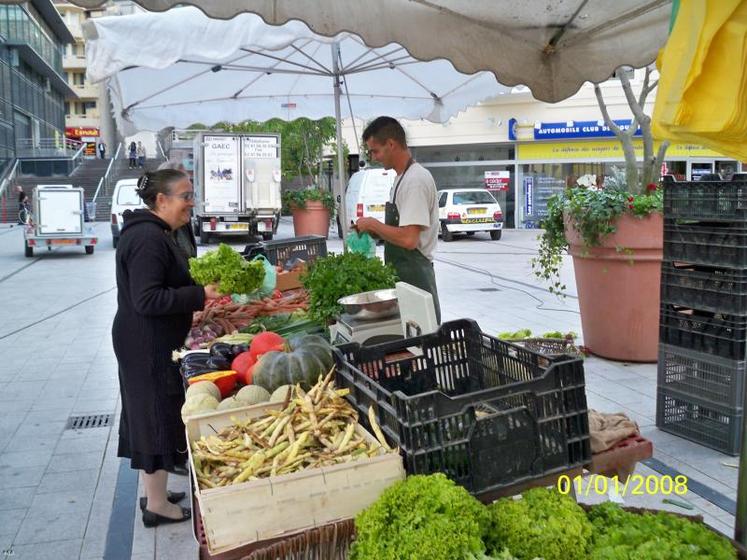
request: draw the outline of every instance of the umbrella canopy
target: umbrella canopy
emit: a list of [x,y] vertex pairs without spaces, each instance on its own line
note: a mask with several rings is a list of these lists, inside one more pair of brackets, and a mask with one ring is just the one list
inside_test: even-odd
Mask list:
[[[85,27],[89,79],[97,82],[108,78],[114,114],[121,132],[129,134],[138,130],[159,130],[169,126],[184,127],[197,123],[238,122],[249,119],[263,121],[276,117],[291,120],[300,117],[316,119],[332,115],[337,119],[337,146],[342,146],[341,116],[369,118],[384,114],[405,118],[422,118],[441,123],[469,106],[511,90],[497,82],[492,72],[479,72],[470,76],[459,72],[447,60],[419,61],[395,43],[371,49],[357,36],[344,32],[331,37],[317,35],[303,23],[295,20],[278,27],[266,24],[258,14],[241,14],[230,20],[213,20],[194,7],[183,7],[164,13],[149,13],[89,20]],[[335,191],[340,200],[340,221],[346,231],[344,174],[339,173]],[[338,169],[344,169],[342,150],[338,150]]]
[[[526,84],[538,100],[556,102],[575,94],[584,81],[603,82],[621,65],[641,67],[652,62],[667,39],[672,0],[528,0],[521,2],[510,0],[351,0],[319,0],[312,2],[288,0],[135,0],[150,11],[164,11],[176,5],[193,4],[214,18],[231,18],[240,13],[251,12],[260,15],[268,24],[283,24],[292,20],[302,20],[317,34],[333,36],[342,31],[354,32],[367,44],[378,48],[395,42],[406,48],[412,56],[420,60],[447,59],[460,71],[469,74],[483,70],[493,72],[500,83],[509,85]],[[105,0],[71,0],[75,4],[89,8],[103,4]],[[147,51],[151,45],[141,47]]]
[[300,117],[315,119],[335,115],[336,83],[341,87],[343,116],[366,118],[387,114],[397,117],[444,122],[467,107],[511,90],[497,82],[489,71],[468,75],[456,71],[450,62],[444,60],[416,61],[401,45],[393,44],[371,49],[357,36],[344,32],[331,37],[316,35],[303,22],[293,21],[281,26],[270,26],[255,14],[242,14],[231,20],[210,19],[196,8],[186,7],[164,13],[146,13],[129,16],[92,19],[86,23],[88,73],[93,82],[110,78],[109,84],[115,116],[121,129],[127,134],[137,130],[158,130],[168,126],[183,127],[196,123],[236,122],[249,119],[263,121],[276,117],[290,120]]

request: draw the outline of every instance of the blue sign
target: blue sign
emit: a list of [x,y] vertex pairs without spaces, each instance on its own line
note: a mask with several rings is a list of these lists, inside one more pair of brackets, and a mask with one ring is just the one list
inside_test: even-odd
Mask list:
[[[614,137],[614,133],[606,126],[602,120],[596,121],[536,122],[533,129],[533,139],[538,140],[592,138]],[[632,123],[632,119],[617,119],[612,121],[624,131],[628,130]],[[509,124],[509,139],[516,140],[516,119],[510,119]],[[636,131],[635,136],[641,136],[640,126]]]
[[525,216],[532,216],[533,212],[533,196],[534,176],[525,176],[524,179],[525,201]]

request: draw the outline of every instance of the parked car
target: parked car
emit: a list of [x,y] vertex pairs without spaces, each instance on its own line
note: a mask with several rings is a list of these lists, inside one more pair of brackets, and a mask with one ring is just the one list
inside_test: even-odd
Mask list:
[[444,241],[449,242],[453,240],[455,233],[465,233],[469,235],[482,231],[489,232],[492,240],[497,240],[501,238],[504,222],[503,213],[500,205],[491,193],[484,189],[474,188],[476,189],[465,189],[443,190],[438,192],[439,216],[441,227],[441,236]]
[[137,182],[136,178],[118,180],[116,184],[112,195],[111,216],[111,229],[112,233],[113,247],[116,248],[123,224],[122,215],[125,210],[132,210],[146,206],[136,192]]
[[[385,218],[385,205],[389,200],[390,194],[396,175],[395,170],[386,170],[382,168],[367,168],[353,174],[349,180],[346,192],[346,207],[348,219],[354,222],[361,217],[373,217],[383,222]],[[338,215],[338,233],[342,238],[342,231]]]

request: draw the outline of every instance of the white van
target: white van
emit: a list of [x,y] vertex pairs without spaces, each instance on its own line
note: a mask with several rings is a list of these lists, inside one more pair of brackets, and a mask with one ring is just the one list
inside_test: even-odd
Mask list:
[[[393,169],[387,170],[380,168],[369,168],[359,171],[352,175],[348,183],[345,200],[348,219],[353,222],[362,217],[372,217],[384,222],[385,216],[385,205],[389,201],[390,193],[396,177],[396,173]],[[342,235],[338,216],[338,231],[341,238]]]
[[111,214],[111,229],[112,233],[113,247],[116,248],[123,224],[122,214],[126,210],[132,210],[146,207],[136,191],[138,178],[120,179],[116,184],[112,195]]

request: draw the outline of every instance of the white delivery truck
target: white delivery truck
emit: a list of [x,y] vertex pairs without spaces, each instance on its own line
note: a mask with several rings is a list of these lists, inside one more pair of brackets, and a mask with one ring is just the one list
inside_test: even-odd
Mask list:
[[86,254],[93,254],[95,246],[98,240],[95,234],[94,222],[85,222],[84,189],[70,185],[38,185],[33,192],[33,207],[32,214],[24,229],[25,257],[33,257],[34,248],[46,247],[50,250],[55,246],[73,245],[85,247]]
[[260,235],[265,240],[270,240],[277,230],[281,209],[281,140],[279,134],[240,134],[203,132],[194,138],[194,175],[193,179],[195,194],[194,229],[202,244],[207,244],[211,236],[226,235]]

